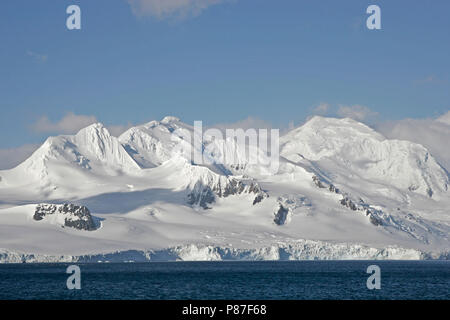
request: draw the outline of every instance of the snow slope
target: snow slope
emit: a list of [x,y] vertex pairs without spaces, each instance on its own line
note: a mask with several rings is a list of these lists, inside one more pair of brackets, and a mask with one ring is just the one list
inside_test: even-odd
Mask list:
[[327,167],[327,163],[359,175],[361,179],[388,184],[406,190],[414,191],[423,195],[431,196],[435,193],[446,193],[450,181],[446,170],[440,166],[429,152],[421,145],[406,141],[389,140],[365,125],[348,118],[344,119],[323,118],[316,116],[303,126],[290,132],[281,139],[282,149],[281,154],[291,161],[300,161],[305,158]]
[[[352,120],[315,117],[302,126],[289,132],[280,139],[281,156],[278,171],[274,173],[267,169],[269,164],[255,164],[246,156],[245,149],[232,139],[220,140],[206,135],[199,147],[185,138],[186,134],[195,135],[193,128],[173,116],[128,129],[120,138],[112,137],[104,126],[97,124],[91,125],[73,136],[50,137],[30,158],[16,168],[0,172],[0,249],[0,262],[35,261],[130,261],[260,259],[403,259],[448,258],[450,239],[450,197],[448,173],[423,146],[405,141],[389,140],[365,125]],[[95,232],[65,228],[51,219],[33,220],[36,204],[45,203],[63,204],[68,202],[87,207],[100,226]],[[178,148],[181,144],[189,145],[194,153],[207,149],[219,156],[223,146],[236,152],[233,163],[196,163]],[[264,153],[260,150],[255,150],[256,158]]]
[[149,123],[139,126],[131,128],[122,134],[119,138],[119,140],[136,162],[143,168],[150,168],[158,166],[172,157],[172,151],[178,143],[182,143],[181,139],[178,136],[171,134],[178,129],[193,135],[193,128],[181,122],[178,118],[172,117],[166,117],[160,121],[152,121]]

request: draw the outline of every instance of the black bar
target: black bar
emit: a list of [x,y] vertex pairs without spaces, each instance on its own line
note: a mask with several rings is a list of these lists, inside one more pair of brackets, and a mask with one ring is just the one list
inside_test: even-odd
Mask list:
[[[408,315],[416,315],[425,309],[432,310],[436,315],[441,309],[445,315],[444,307],[448,310],[449,305],[448,300],[436,301],[405,301],[401,300],[389,301],[385,300],[371,301],[358,300],[354,301],[327,300],[323,301],[263,300],[256,301],[246,300],[211,300],[191,301],[185,300],[163,301],[134,301],[114,300],[60,301],[48,300],[42,301],[27,300],[23,301],[0,301],[0,307],[3,313],[9,311],[22,316],[27,314],[31,316],[42,315],[53,312],[57,306],[57,313],[62,317],[67,316],[61,310],[67,310],[68,314],[79,315],[89,315],[89,319],[95,315],[103,315],[110,312],[116,316],[148,315],[147,319],[287,319],[294,318],[299,319],[303,318],[307,319],[319,318],[324,315],[343,316],[359,316],[363,318],[367,316],[386,316],[386,312],[390,312],[393,308],[402,313],[403,318]],[[211,312],[214,307],[214,316]]]

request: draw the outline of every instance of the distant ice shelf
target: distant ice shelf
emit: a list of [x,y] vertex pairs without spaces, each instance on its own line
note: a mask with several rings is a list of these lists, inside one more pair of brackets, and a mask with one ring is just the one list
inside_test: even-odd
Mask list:
[[450,260],[450,251],[432,254],[414,249],[408,249],[395,246],[391,246],[384,248],[374,248],[363,245],[340,243],[328,243],[320,241],[299,240],[291,243],[279,243],[271,246],[256,248],[239,248],[194,244],[173,247],[165,249],[153,250],[128,250],[112,252],[81,255],[51,255],[24,253],[0,249],[0,263],[110,263],[143,262],[195,261],[290,261],[313,260]]

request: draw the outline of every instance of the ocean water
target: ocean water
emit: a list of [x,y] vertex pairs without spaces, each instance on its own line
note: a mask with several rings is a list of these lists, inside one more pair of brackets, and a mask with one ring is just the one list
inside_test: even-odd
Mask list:
[[[203,299],[243,299],[248,300],[297,299],[450,299],[450,261],[293,261],[291,262],[179,262],[78,264],[81,270],[81,290],[68,290],[66,284],[67,279],[66,268],[71,264],[8,264],[0,265],[0,299],[186,299],[192,300]],[[367,278],[371,275],[365,272],[370,265],[378,265],[381,270],[381,290],[369,290],[366,285]]]

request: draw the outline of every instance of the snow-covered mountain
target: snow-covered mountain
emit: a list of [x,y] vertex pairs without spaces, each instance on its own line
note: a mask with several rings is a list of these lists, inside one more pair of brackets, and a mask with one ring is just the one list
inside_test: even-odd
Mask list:
[[[69,171],[91,172],[108,176],[135,172],[140,168],[126,151],[118,139],[110,135],[107,129],[102,124],[98,123],[83,129],[73,136],[61,136],[48,138],[43,145],[24,162],[14,169],[4,173],[8,185],[27,184],[38,180],[41,184],[54,182],[58,182],[58,179],[65,179]],[[16,177],[22,177],[18,180]]]
[[181,139],[175,139],[178,137],[172,133],[177,130],[182,130],[191,134],[193,134],[193,127],[182,123],[178,118],[172,117],[166,117],[160,121],[152,121],[143,125],[131,128],[122,134],[119,138],[119,140],[136,162],[143,168],[150,168],[158,166],[172,157],[172,151],[178,143],[182,143]]
[[[185,259],[306,259],[449,258],[450,204],[449,174],[423,146],[406,141],[389,140],[369,127],[353,120],[316,117],[281,137],[278,172],[268,170],[269,163],[255,164],[240,144],[233,139],[208,136],[198,137],[193,128],[173,116],[128,129],[118,138],[112,136],[102,124],[94,124],[71,136],[50,137],[31,157],[14,169],[0,171],[0,249],[0,261],[114,260]],[[98,221],[99,228],[61,228],[61,223],[51,215],[35,220],[36,208],[57,208],[48,204],[57,204],[67,208],[81,208],[92,215],[87,218]],[[222,153],[234,151],[232,163],[198,162],[181,150],[191,150],[193,154],[208,151],[207,157],[222,157]],[[254,146],[251,155],[259,159],[264,157],[264,151]],[[201,144],[195,143],[186,136],[201,138]]]
[[434,193],[441,194],[448,190],[449,180],[448,173],[436,161],[426,148],[418,144],[406,141],[389,140],[365,125],[348,118],[344,119],[325,118],[316,116],[301,127],[293,130],[281,138],[282,149],[281,154],[288,159],[295,162],[301,162],[306,159],[315,163],[323,169],[331,177],[336,178],[340,174],[346,177],[349,172],[353,175],[357,175],[359,179],[386,184],[396,187],[402,190],[408,190],[432,197]]

